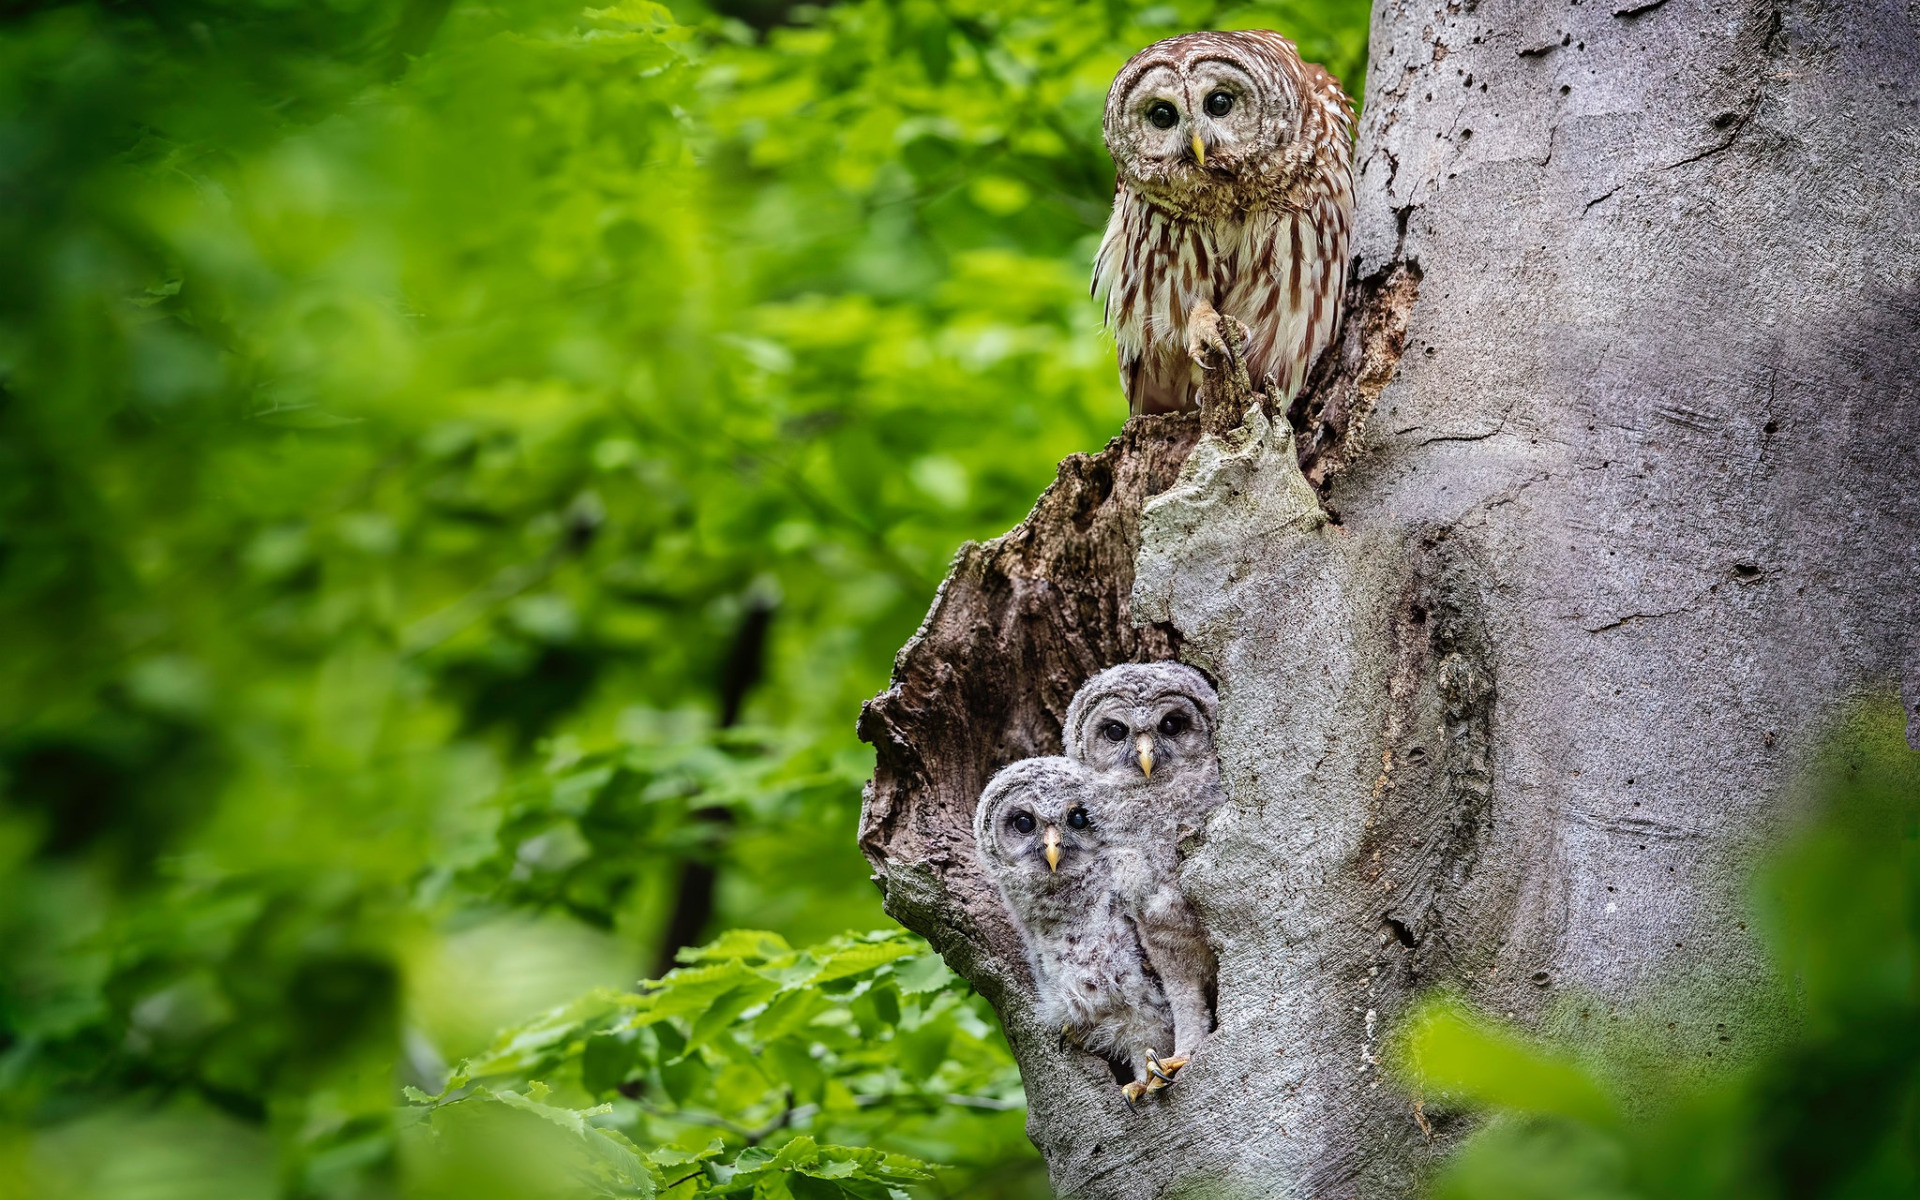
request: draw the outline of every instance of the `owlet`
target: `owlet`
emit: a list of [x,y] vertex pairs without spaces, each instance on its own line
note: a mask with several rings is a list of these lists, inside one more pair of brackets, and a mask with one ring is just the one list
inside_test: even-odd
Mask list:
[[1189,1058],[1211,1028],[1210,994],[1215,984],[1216,959],[1203,929],[1179,885],[1179,841],[1202,824],[1224,798],[1213,737],[1218,702],[1213,688],[1197,670],[1175,662],[1116,665],[1095,675],[1082,686],[1069,706],[1063,734],[1068,757],[1090,768],[1098,781],[1110,839],[1133,853],[1116,856],[1115,887],[1166,993],[1175,1028],[1173,1065]]
[[1041,1019],[1084,1048],[1135,1074],[1123,1089],[1131,1102],[1160,1077],[1156,1048],[1173,1045],[1173,1017],[1115,879],[1141,875],[1136,851],[1116,840],[1095,774],[1064,757],[1024,759],[999,771],[983,792],[975,813],[976,857],[987,876],[995,883],[1022,936],[1039,994]]

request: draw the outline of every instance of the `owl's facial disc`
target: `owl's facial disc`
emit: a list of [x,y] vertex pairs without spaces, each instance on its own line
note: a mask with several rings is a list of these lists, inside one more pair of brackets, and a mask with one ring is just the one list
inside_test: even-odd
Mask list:
[[1270,102],[1255,82],[1239,65],[1222,59],[1204,59],[1191,64],[1185,84],[1191,97],[1195,140],[1204,143],[1207,158],[1219,165],[1230,165],[1246,155],[1250,148],[1263,144],[1261,113]]
[[1178,771],[1211,760],[1211,740],[1205,715],[1189,696],[1164,694],[1146,698],[1115,696],[1097,703],[1082,725],[1081,741],[1088,764],[1105,771],[1137,772],[1150,781],[1162,768]]
[[1157,65],[1144,73],[1133,85],[1127,98],[1124,135],[1131,144],[1132,154],[1116,155],[1124,163],[1132,159],[1151,168],[1178,162],[1197,142],[1197,134],[1193,127],[1191,102],[1181,79],[1170,65]]
[[1149,66],[1128,81],[1124,99],[1109,119],[1108,138],[1123,176],[1148,195],[1180,203],[1234,184],[1251,169],[1257,173],[1288,128],[1294,103],[1283,82],[1276,96],[1274,83],[1261,83],[1242,63],[1211,55],[1184,62],[1163,62]]
[[996,818],[999,831],[996,839],[1005,861],[1037,864],[1044,860],[1049,874],[1060,874],[1064,865],[1070,874],[1076,863],[1084,858],[1082,852],[1095,853],[1100,845],[1089,810],[1076,792],[1029,791],[1015,796]]

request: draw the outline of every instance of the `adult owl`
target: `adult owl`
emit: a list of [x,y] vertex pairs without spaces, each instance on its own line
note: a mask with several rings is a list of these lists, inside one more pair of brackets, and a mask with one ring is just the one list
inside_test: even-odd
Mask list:
[[1199,826],[1223,799],[1213,736],[1218,697],[1200,672],[1176,662],[1113,666],[1088,680],[1070,703],[1063,734],[1068,757],[1092,770],[1099,783],[1111,838],[1132,852],[1116,857],[1115,888],[1162,983],[1174,1021],[1174,1055],[1165,1062],[1169,1071],[1184,1063],[1211,1029],[1208,995],[1214,984],[1217,963],[1204,931],[1178,884],[1179,839]]
[[1302,62],[1292,41],[1271,31],[1197,32],[1155,43],[1128,60],[1109,89],[1103,121],[1105,140],[1118,170],[1114,208],[1096,259],[1093,283],[1117,342],[1121,379],[1133,415],[1196,409],[1202,370],[1218,365],[1228,352],[1220,321],[1235,319],[1246,329],[1244,363],[1255,387],[1270,376],[1278,392],[1268,400],[1284,411],[1335,334],[1343,298],[1353,203],[1351,168],[1352,108],[1336,80],[1321,67]]
[[1041,1019],[1091,1052],[1102,1055],[1135,1075],[1122,1089],[1129,1102],[1136,1100],[1165,1074],[1155,1048],[1174,1045],[1174,1023],[1166,995],[1149,962],[1116,880],[1140,876],[1135,851],[1114,837],[1099,784],[1091,772],[1066,757],[1044,757],[1017,762],[995,774],[980,798],[974,818],[977,861],[998,889],[1021,934],[1039,992]]

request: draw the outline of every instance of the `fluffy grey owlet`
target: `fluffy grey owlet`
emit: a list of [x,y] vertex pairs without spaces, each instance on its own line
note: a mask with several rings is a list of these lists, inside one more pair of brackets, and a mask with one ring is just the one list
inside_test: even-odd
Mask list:
[[978,862],[997,887],[1022,936],[1039,993],[1041,1019],[1087,1049],[1135,1072],[1123,1091],[1131,1103],[1161,1077],[1156,1048],[1173,1044],[1174,1023],[1165,992],[1149,967],[1136,926],[1115,879],[1142,874],[1133,849],[1116,843],[1107,821],[1106,798],[1092,772],[1064,757],[1043,757],[1016,762],[997,773],[983,793],[976,810],[974,826]]
[[1216,961],[1201,924],[1178,887],[1179,840],[1202,824],[1223,798],[1212,734],[1218,698],[1202,674],[1177,662],[1116,665],[1087,680],[1068,708],[1064,736],[1068,756],[1089,768],[1098,780],[1111,840],[1123,843],[1135,853],[1118,857],[1115,886],[1165,991],[1175,1025],[1174,1056],[1162,1065],[1181,1066],[1212,1028],[1208,995],[1215,982]]
[[1271,375],[1278,393],[1268,398],[1282,412],[1299,392],[1314,362],[1333,339],[1343,298],[1353,206],[1350,105],[1335,79],[1320,67],[1302,62],[1291,40],[1271,31],[1195,32],[1150,45],[1124,64],[1108,93],[1102,129],[1118,172],[1113,212],[1095,261],[1094,284],[1117,342],[1120,373],[1133,415],[1197,408],[1200,375],[1228,351],[1220,322],[1235,320],[1246,330],[1245,366],[1255,387]]

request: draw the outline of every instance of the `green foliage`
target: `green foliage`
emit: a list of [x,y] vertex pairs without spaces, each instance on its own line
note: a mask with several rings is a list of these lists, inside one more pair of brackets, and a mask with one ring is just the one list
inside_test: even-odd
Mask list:
[[[635,995],[601,990],[502,1034],[490,1048],[457,1067],[438,1098],[413,1091],[418,1129],[439,1129],[474,1105],[507,1105],[571,1132],[579,1160],[597,1163],[589,1195],[777,1194],[782,1186],[795,1197],[884,1196],[889,1188],[929,1179],[924,1162],[859,1147],[880,1143],[945,1147],[965,1165],[990,1161],[1023,1135],[1018,1074],[982,1002],[958,994],[949,971],[916,939],[895,932],[845,937],[798,952],[771,933],[736,930],[710,946],[682,954],[687,963]],[[471,1169],[474,1157],[466,1151],[446,1157],[459,1170]]]
[[1627,1041],[1603,1042],[1583,1064],[1504,1032],[1445,999],[1429,1002],[1404,1031],[1402,1064],[1429,1109],[1470,1105],[1496,1114],[1464,1147],[1435,1190],[1445,1200],[1646,1200],[1718,1197],[1817,1197],[1850,1200],[1920,1194],[1920,757],[1904,742],[1904,711],[1884,703],[1862,709],[1835,742],[1819,772],[1817,812],[1761,876],[1758,893],[1762,918],[1783,977],[1776,995],[1758,998],[1744,1021],[1731,1014],[1725,1027],[1751,1033],[1783,1007],[1795,1016],[1789,1031],[1731,1072],[1688,1056],[1650,1059]]

